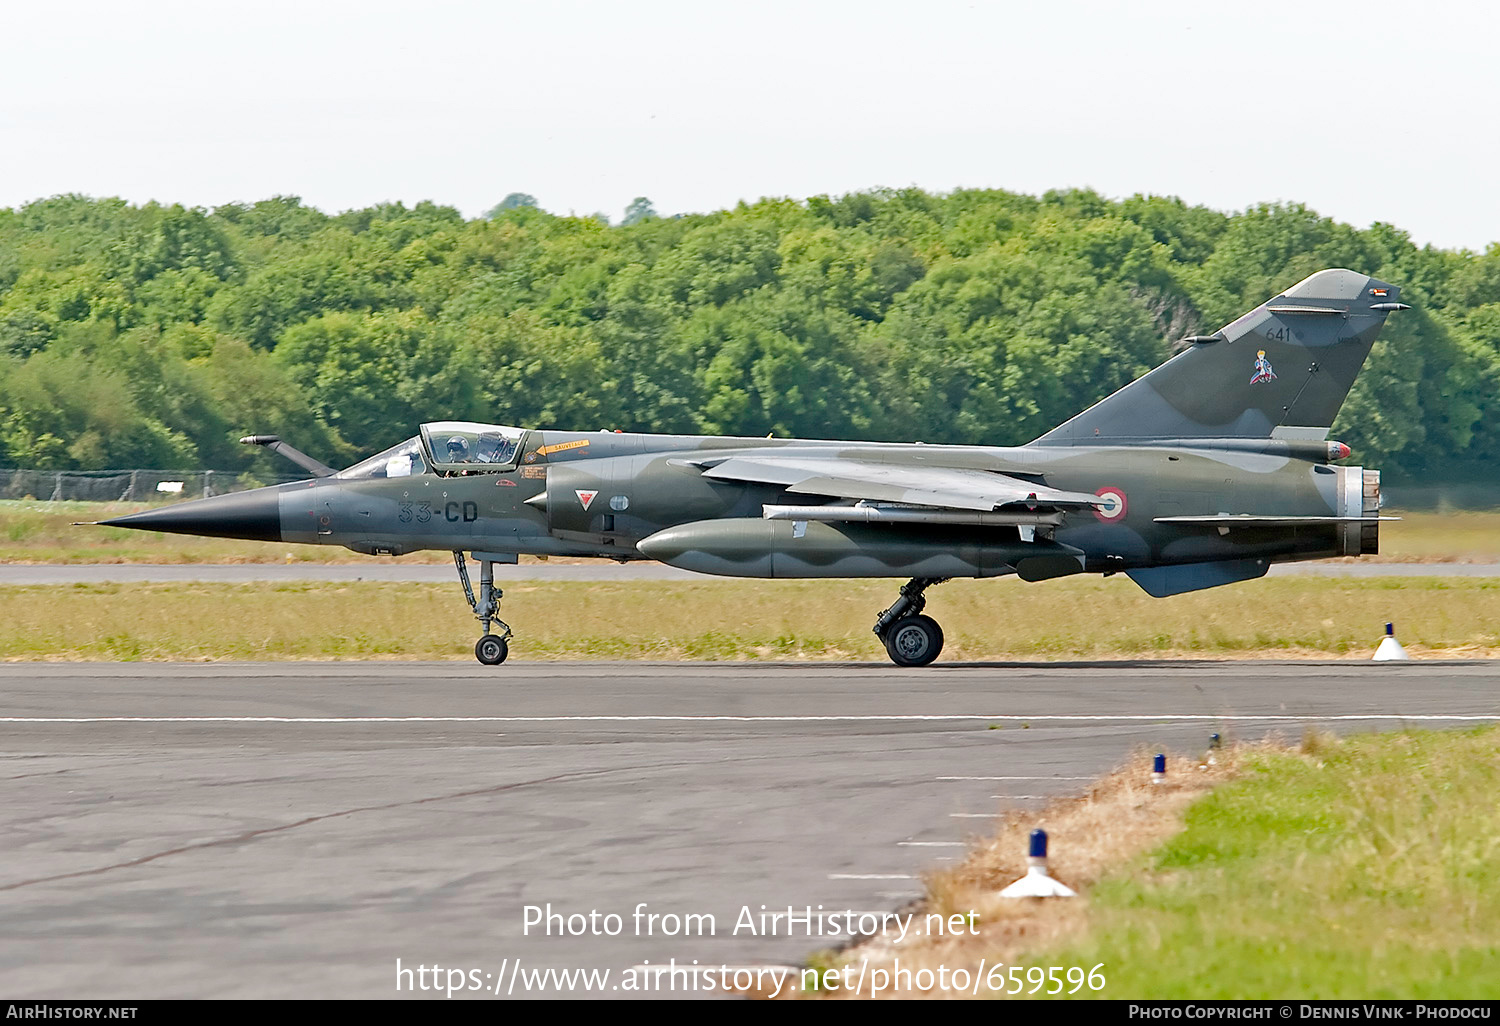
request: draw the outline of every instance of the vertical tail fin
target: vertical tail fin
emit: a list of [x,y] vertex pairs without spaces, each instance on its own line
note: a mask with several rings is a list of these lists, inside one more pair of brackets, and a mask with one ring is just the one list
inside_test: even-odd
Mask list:
[[1189,348],[1031,443],[1041,445],[1118,444],[1172,438],[1324,439],[1390,311],[1401,309],[1398,288],[1348,269],[1321,270],[1211,335],[1191,337]]

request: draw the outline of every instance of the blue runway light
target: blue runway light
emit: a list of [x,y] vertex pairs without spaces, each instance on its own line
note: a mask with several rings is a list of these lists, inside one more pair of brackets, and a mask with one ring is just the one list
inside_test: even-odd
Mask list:
[[1030,833],[1026,875],[1000,891],[1001,898],[1021,898],[1070,897],[1075,896],[1075,892],[1049,875],[1047,864],[1048,836],[1043,829],[1035,829]]
[[1388,621],[1385,625],[1385,635],[1380,642],[1373,657],[1373,661],[1406,661],[1410,658],[1403,647],[1394,635],[1394,624]]

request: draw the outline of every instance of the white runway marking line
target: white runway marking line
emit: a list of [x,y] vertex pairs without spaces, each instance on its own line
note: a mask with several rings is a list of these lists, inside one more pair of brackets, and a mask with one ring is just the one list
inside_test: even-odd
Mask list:
[[896,842],[897,846],[932,847],[961,847],[966,846],[967,842],[961,841],[901,841]]
[[[354,717],[216,716],[0,717],[0,723],[35,724],[143,723],[297,723],[320,724],[403,723],[645,723],[658,722],[681,723],[728,722],[734,723],[913,722],[1208,722],[1212,723],[1235,722],[1365,722],[1387,720],[1402,722],[1492,722],[1500,718],[1498,714],[1324,714],[1307,713],[1301,714],[1117,714],[1048,714],[1026,715],[1002,714],[742,715],[565,715],[541,716],[376,716]],[[941,779],[987,779],[977,778],[937,778]]]
[[826,877],[831,880],[915,880],[920,878],[915,875],[909,874],[859,874],[833,873]]

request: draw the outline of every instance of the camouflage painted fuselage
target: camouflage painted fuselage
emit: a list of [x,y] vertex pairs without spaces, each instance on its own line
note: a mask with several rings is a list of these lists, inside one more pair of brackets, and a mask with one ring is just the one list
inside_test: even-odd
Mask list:
[[[1161,517],[1240,515],[1330,517],[1371,515],[1379,501],[1360,468],[1333,466],[1314,456],[1324,446],[1268,441],[1243,449],[1132,446],[996,448],[604,433],[528,432],[520,465],[504,470],[357,480],[323,479],[276,488],[281,538],[289,542],[340,544],[364,553],[399,554],[424,549],[473,549],[496,553],[651,558],[702,572],[751,577],[989,577],[1014,572],[1024,560],[1047,556],[1073,560],[1035,566],[1034,578],[1224,561],[1282,561],[1374,552],[1374,526],[1329,523],[1214,525],[1155,522]],[[694,460],[772,450],[782,457],[810,451],[824,457],[998,472],[1067,491],[1116,494],[1123,501],[1106,509],[1060,513],[1025,540],[1023,525],[842,523],[763,519],[763,509],[807,501],[777,485],[709,479]]]

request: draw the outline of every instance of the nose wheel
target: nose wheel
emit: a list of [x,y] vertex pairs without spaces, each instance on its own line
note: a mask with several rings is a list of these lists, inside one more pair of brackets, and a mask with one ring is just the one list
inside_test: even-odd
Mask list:
[[898,666],[908,667],[925,666],[934,661],[941,652],[944,642],[943,630],[933,618],[921,614],[926,605],[925,590],[932,585],[942,583],[946,578],[914,578],[901,588],[897,600],[879,616],[873,630],[883,643],[891,660]]
[[[484,633],[474,647],[475,656],[480,663],[493,666],[503,663],[508,656],[508,642],[512,635],[511,628],[497,617],[500,601],[504,591],[494,586],[493,566],[496,561],[516,562],[515,556],[491,558],[483,558],[490,553],[474,553],[480,562],[480,588],[477,600],[472,588],[463,552],[454,551],[454,560],[466,597],[475,616],[480,622]],[[492,622],[499,627],[501,634],[491,633]]]
[[479,662],[486,665],[498,665],[504,662],[508,655],[508,642],[505,637],[486,633],[476,644],[474,652]]

